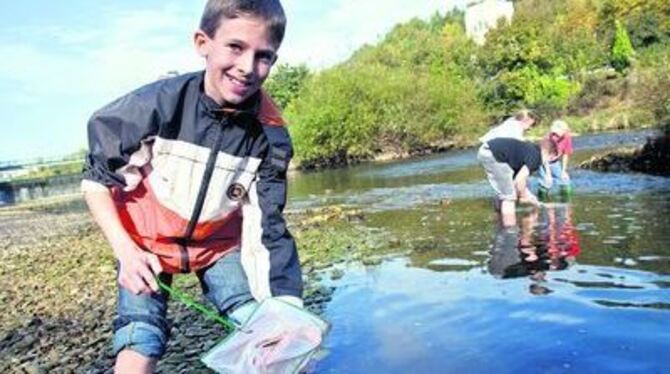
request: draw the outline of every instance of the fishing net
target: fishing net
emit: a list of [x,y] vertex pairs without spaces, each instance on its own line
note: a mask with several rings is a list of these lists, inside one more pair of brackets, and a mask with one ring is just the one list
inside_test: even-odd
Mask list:
[[262,301],[247,319],[239,324],[192,300],[186,295],[157,280],[161,288],[190,307],[224,326],[229,333],[224,339],[206,353],[201,359],[204,364],[219,373],[272,374],[298,373],[308,365],[312,357],[318,352],[324,337],[329,329],[329,324],[314,314],[276,298],[269,298]]
[[317,316],[302,309],[275,298],[269,298],[260,303],[258,307],[249,318],[231,334],[204,355],[202,361],[209,367],[221,373],[296,373],[306,366],[321,345],[323,337],[328,329],[328,324]]

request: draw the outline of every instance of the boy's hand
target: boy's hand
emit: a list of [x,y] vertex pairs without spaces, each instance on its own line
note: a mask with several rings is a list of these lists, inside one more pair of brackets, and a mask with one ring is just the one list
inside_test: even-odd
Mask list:
[[145,293],[146,294],[160,291],[155,278],[162,270],[158,257],[154,254],[142,250],[133,244],[123,248],[115,249],[120,266],[119,268],[118,281],[120,285],[137,295]]
[[115,204],[110,191],[103,188],[85,192],[84,196],[94,218],[100,227],[111,246],[115,255],[119,262],[119,268],[118,281],[121,286],[136,294],[156,292],[159,290],[155,278],[162,270],[158,257],[139,248],[128,234],[123,226],[117,213]]

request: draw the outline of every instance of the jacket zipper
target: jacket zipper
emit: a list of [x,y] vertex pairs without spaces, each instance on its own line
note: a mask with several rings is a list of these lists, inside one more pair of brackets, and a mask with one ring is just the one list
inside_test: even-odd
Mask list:
[[220,129],[215,144],[211,149],[201,183],[198,194],[191,217],[189,221],[185,235],[177,242],[180,246],[180,271],[187,274],[190,270],[188,251],[186,247],[192,238],[194,230],[202,211],[207,192],[213,173],[217,157],[222,144],[224,131],[223,130],[227,122],[227,117],[223,117],[220,122]]

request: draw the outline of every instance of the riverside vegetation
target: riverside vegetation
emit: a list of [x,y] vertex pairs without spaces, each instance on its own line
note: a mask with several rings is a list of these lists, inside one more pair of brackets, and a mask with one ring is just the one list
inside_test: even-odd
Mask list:
[[363,46],[346,62],[320,71],[310,71],[304,66],[280,65],[268,82],[268,89],[284,109],[296,150],[296,164],[303,169],[335,166],[369,159],[405,157],[412,154],[472,145],[486,128],[521,106],[535,109],[543,118],[531,136],[545,133],[551,119],[560,116],[566,119],[576,133],[658,126],[668,122],[670,107],[670,10],[665,0],[520,0],[515,2],[515,16],[510,24],[503,21],[487,35],[485,44],[479,47],[465,36],[462,11],[453,11],[444,15],[436,14],[428,20],[415,19],[395,27],[376,44]]

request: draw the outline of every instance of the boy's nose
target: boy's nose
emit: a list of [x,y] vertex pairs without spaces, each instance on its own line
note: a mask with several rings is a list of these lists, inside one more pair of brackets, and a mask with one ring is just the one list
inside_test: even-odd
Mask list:
[[238,58],[236,62],[236,66],[239,72],[247,76],[253,72],[254,68],[254,57],[253,53],[245,53]]

